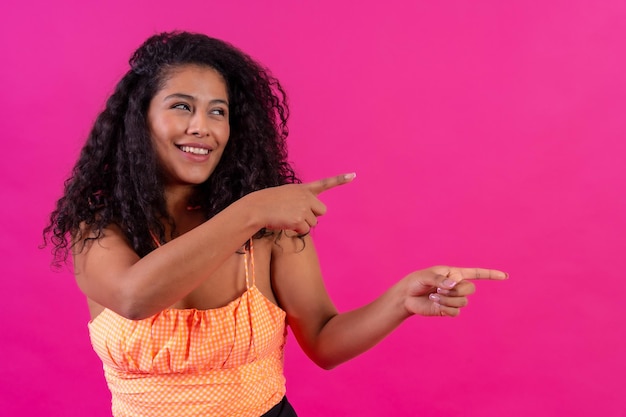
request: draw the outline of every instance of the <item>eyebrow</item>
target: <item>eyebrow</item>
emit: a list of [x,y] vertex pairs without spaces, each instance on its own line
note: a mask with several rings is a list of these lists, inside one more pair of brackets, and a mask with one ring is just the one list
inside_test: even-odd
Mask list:
[[[196,101],[195,97],[192,96],[187,94],[179,93],[175,93],[165,97],[163,101],[166,101],[173,98],[184,99],[191,101]],[[209,102],[211,104],[223,104],[227,106],[229,105],[228,101],[223,99],[214,99]]]

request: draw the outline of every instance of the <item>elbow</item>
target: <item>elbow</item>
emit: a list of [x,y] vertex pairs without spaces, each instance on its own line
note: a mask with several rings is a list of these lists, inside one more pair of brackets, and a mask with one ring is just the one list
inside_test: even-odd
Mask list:
[[137,321],[145,319],[151,316],[139,310],[135,309],[126,309],[118,313],[121,316],[129,320],[133,321]]
[[135,321],[142,320],[151,316],[137,306],[132,304],[124,304],[119,307],[115,313],[124,318],[130,320]]
[[317,365],[321,368],[327,371],[331,370],[338,366],[340,364],[336,363],[332,363],[316,362]]
[[344,362],[331,357],[315,356],[311,355],[310,358],[317,366],[325,370],[331,370],[335,368]]
[[157,313],[154,308],[146,304],[137,294],[128,293],[119,297],[118,307],[116,313],[126,319],[136,321],[145,319]]
[[134,302],[130,302],[121,307],[120,311],[118,314],[125,318],[133,321],[137,321],[149,318],[159,312],[161,310],[156,310],[136,301]]

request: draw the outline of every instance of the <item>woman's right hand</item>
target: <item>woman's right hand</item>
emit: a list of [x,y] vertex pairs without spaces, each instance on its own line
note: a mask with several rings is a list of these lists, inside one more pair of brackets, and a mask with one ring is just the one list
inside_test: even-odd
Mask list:
[[299,234],[307,234],[311,228],[317,225],[317,217],[325,214],[327,208],[318,198],[319,194],[330,189],[351,182],[357,174],[349,173],[302,184],[289,184],[265,189],[254,192],[244,197],[251,206],[262,227],[275,230],[292,230]]

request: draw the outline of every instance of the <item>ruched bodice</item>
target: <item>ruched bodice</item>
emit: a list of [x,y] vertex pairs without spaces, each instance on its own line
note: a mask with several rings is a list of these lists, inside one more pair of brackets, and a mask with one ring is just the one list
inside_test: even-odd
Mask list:
[[285,383],[283,373],[283,349],[285,341],[285,312],[263,295],[254,283],[254,272],[248,274],[248,259],[245,255],[247,289],[240,297],[223,307],[209,310],[183,309],[168,309],[146,319],[134,321],[125,319],[107,308],[88,324],[93,348],[103,362],[106,379],[112,394],[113,412],[115,417],[138,416],[259,416],[281,400],[285,392]]

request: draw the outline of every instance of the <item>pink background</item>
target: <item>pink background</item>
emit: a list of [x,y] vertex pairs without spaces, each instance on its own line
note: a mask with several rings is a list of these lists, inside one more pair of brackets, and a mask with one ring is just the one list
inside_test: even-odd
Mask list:
[[286,354],[287,394],[301,416],[626,416],[624,376],[626,372],[624,254],[626,247],[626,50],[626,3],[622,1],[447,1],[291,2],[127,1],[69,1],[1,2],[0,23],[1,218],[2,287],[0,309],[0,414],[27,416],[108,416],[110,399],[99,363],[88,342],[86,305],[69,272],[51,272],[49,250],[39,250],[40,233],[94,119],[125,69],[129,54],[148,36],[158,31],[180,29],[199,31],[231,41],[270,67],[286,86],[291,100],[291,157],[305,181],[354,170],[359,176],[353,184],[322,195],[330,210],[314,233],[329,291],[342,311],[367,303],[410,271],[439,263],[502,268],[511,274],[509,282],[482,282],[459,319],[413,318],[373,350],[330,372],[315,368],[290,338]]

